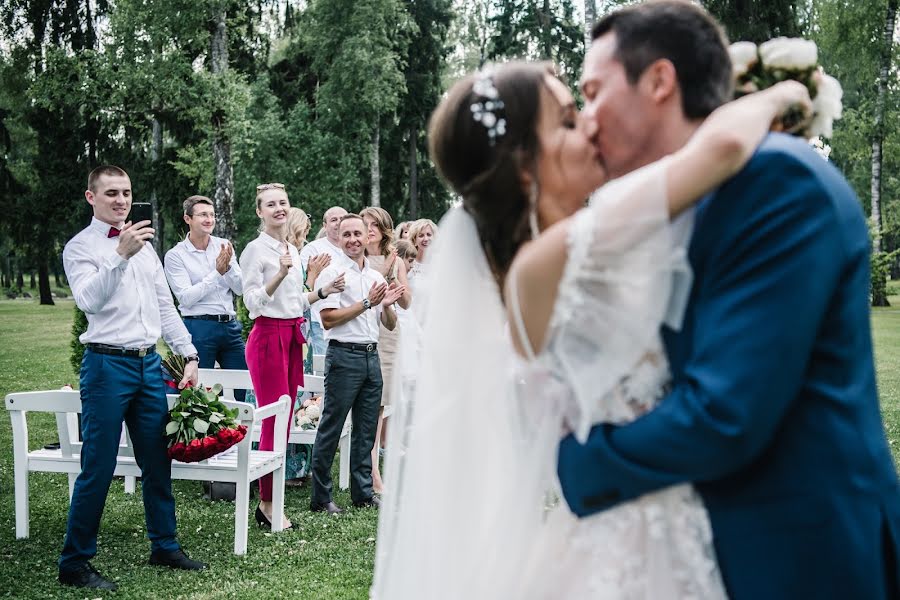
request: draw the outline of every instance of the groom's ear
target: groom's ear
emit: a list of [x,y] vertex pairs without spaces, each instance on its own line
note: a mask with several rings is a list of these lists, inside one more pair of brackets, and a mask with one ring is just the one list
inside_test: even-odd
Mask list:
[[669,101],[679,93],[677,73],[674,65],[669,59],[659,59],[648,65],[641,77],[640,81],[642,90],[657,104],[663,104]]

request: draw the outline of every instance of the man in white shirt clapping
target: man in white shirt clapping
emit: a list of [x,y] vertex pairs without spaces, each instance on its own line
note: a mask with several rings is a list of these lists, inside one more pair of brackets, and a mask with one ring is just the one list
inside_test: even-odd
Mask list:
[[345,420],[352,409],[353,433],[350,452],[351,498],[356,507],[379,506],[380,499],[373,494],[371,451],[375,440],[383,383],[377,345],[379,337],[379,320],[390,331],[396,326],[396,315],[392,307],[405,291],[404,286],[393,284],[389,288],[382,274],[370,267],[364,251],[367,240],[366,228],[361,216],[349,213],[341,218],[339,232],[345,258],[338,266],[334,261],[319,277],[328,282],[343,273],[345,286],[341,294],[333,294],[318,303],[328,345],[325,357],[325,401],[313,451],[311,511],[343,512],[333,501],[331,467]]
[[132,204],[130,177],[119,167],[101,166],[90,173],[86,198],[93,207],[92,223],[67,243],[63,253],[65,271],[78,307],[86,313],[89,327],[79,340],[86,346],[81,369],[82,433],[81,472],[76,480],[69,511],[65,544],[59,560],[59,582],[71,586],[115,590],[116,584],[104,578],[88,561],[96,554],[97,533],[115,467],[123,419],[127,425],[142,476],[142,488],[148,536],[151,542],[150,564],[197,571],[207,566],[186,556],[176,539],[175,505],[171,485],[171,467],[164,430],[169,416],[160,358],[155,349],[160,334],[174,351],[188,358],[180,388],[197,383],[197,355],[190,336],[173,305],[161,263],[148,242],[155,232],[147,221],[125,223]]
[[[326,268],[330,265],[339,265],[346,260],[341,244],[339,231],[341,219],[348,212],[343,208],[335,206],[325,211],[323,218],[323,226],[326,236],[305,245],[300,253],[300,260],[304,275],[309,272],[308,264],[311,258],[321,255],[325,255],[329,257],[325,264]],[[326,347],[319,306],[322,303],[314,303],[311,308],[311,317],[309,341],[309,350],[318,355],[325,355]],[[308,281],[311,290],[315,288],[316,281]]]
[[[213,368],[216,362],[224,369],[247,369],[241,323],[237,320],[234,304],[235,296],[242,294],[243,287],[240,267],[234,255],[234,248],[228,240],[211,235],[216,223],[215,209],[211,199],[195,194],[183,202],[184,219],[190,228],[187,237],[165,254],[165,274],[173,293],[179,302],[179,309],[199,355],[199,368]],[[244,401],[244,391],[235,391],[236,400]]]

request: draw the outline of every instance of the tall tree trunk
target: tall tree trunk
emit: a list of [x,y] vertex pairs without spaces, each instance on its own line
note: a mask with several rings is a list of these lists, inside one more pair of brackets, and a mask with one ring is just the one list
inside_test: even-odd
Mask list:
[[153,247],[157,254],[162,258],[162,237],[161,218],[159,214],[159,207],[157,191],[158,174],[156,171],[162,151],[163,142],[162,127],[158,118],[154,115],[152,119],[152,142],[150,151],[151,165],[151,173],[153,173],[152,184],[150,194],[150,200],[152,216],[152,227],[157,231],[152,240]]
[[39,283],[40,305],[55,305],[51,293],[49,277],[48,259],[46,255],[40,257],[39,262],[39,271],[38,275]]
[[[214,112],[212,119],[213,133],[213,149],[215,168],[215,184],[214,201],[217,218],[217,234],[228,239],[233,239],[235,234],[234,213],[234,182],[233,169],[230,156],[230,142],[226,130],[226,116],[221,109]],[[228,53],[226,29],[226,14],[224,2],[220,2],[213,8],[213,18],[215,29],[211,43],[211,68],[213,74],[223,78],[228,68]]]
[[370,150],[370,164],[371,194],[370,205],[374,207],[380,207],[380,162],[379,158],[380,140],[380,128],[377,124],[372,138]]
[[409,219],[412,220],[418,219],[419,208],[418,195],[417,151],[417,147],[418,129],[416,123],[410,127],[409,134],[409,157],[410,163],[409,167],[410,171],[409,192]]
[[17,263],[16,270],[16,287],[20,293],[24,286],[24,281],[23,274],[18,258],[16,262]]
[[[881,61],[876,100],[875,119],[872,142],[871,183],[871,218],[873,229],[873,252],[877,256],[873,262],[880,269],[883,262],[876,258],[882,251],[881,245],[882,229],[881,199],[882,183],[883,144],[885,136],[884,117],[886,91],[890,70],[893,39],[898,0],[889,0],[887,10],[882,40]],[[873,273],[872,300],[873,306],[887,306],[886,287],[886,273]],[[882,267],[887,270],[888,264]]]
[[543,0],[541,18],[542,44],[543,48],[542,53],[542,57],[546,60],[552,60],[552,41],[551,18],[551,11],[549,3],[549,0]]
[[585,17],[585,29],[584,33],[585,41],[585,52],[590,47],[592,40],[591,33],[596,20],[596,4],[595,0],[583,0],[583,4]]
[[33,290],[36,289],[37,285],[35,274],[32,270],[29,275],[30,275],[29,287]]
[[64,287],[58,265],[58,259],[55,263],[53,268],[55,284],[58,289]]

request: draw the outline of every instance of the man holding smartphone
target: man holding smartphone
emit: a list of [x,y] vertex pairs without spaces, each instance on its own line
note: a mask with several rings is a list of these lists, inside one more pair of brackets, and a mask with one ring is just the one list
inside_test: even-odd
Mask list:
[[96,554],[97,533],[116,462],[122,423],[127,424],[142,477],[142,487],[148,535],[151,541],[150,564],[190,570],[202,569],[207,566],[186,556],[176,539],[176,523],[171,481],[171,463],[167,456],[164,429],[168,419],[166,391],[156,344],[160,334],[174,351],[188,358],[180,389],[197,381],[197,353],[173,303],[160,261],[148,242],[155,235],[149,219],[125,222],[132,205],[131,182],[124,170],[113,166],[100,166],[90,173],[85,197],[94,210],[91,223],[66,244],[63,255],[64,268],[77,306],[87,314],[88,328],[79,340],[86,346],[81,368],[82,436],[81,471],[74,486],[64,547],[59,560],[59,582],[72,586],[113,590],[117,588],[87,562]]

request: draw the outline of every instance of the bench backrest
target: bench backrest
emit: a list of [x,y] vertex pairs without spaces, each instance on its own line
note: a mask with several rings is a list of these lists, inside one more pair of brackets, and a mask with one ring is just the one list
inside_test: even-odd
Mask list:
[[[253,384],[248,370],[218,369],[205,369],[199,369],[199,380],[205,386],[211,387],[217,383],[223,386],[223,398],[234,400],[234,390],[253,390]],[[324,377],[319,375],[304,374],[304,385],[297,390],[301,392],[309,392],[315,394],[324,394]]]
[[[70,457],[81,452],[81,445],[78,427],[77,414],[82,412],[80,392],[76,390],[51,390],[14,393],[6,395],[5,405],[11,416],[14,439],[24,440],[28,443],[27,423],[25,416],[27,412],[55,412],[61,453],[65,457]],[[256,408],[250,404],[223,399],[223,403],[229,408],[238,408],[237,421],[250,427],[254,420]],[[120,444],[119,455],[134,456],[130,439],[126,434]],[[167,398],[170,411],[179,397],[175,394],[168,394]]]

